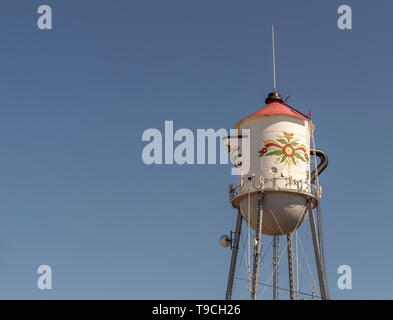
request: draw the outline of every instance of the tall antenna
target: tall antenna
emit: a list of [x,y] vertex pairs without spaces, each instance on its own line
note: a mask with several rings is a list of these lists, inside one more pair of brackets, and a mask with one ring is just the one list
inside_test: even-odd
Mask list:
[[275,91],[277,91],[276,82],[276,75],[275,58],[275,40],[274,29],[274,25],[272,25],[272,43],[273,61],[273,86],[274,84],[273,89]]
[[265,99],[265,103],[269,104],[268,103],[276,101],[281,101],[282,103],[282,99],[281,97],[278,93],[277,91],[276,76],[276,70],[275,51],[275,42],[274,25],[272,25],[272,49],[273,55],[272,53],[273,59],[273,91],[269,93],[268,97]]

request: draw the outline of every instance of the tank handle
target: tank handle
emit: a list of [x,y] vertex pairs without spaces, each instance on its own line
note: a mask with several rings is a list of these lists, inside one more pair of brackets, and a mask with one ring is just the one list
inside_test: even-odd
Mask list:
[[319,158],[320,158],[320,162],[318,166],[317,165],[317,170],[314,169],[311,174],[311,183],[312,185],[315,181],[317,173],[318,171],[318,176],[322,173],[327,166],[328,164],[328,157],[325,151],[324,151],[320,149],[310,149],[310,154],[313,155],[315,151],[315,155]]

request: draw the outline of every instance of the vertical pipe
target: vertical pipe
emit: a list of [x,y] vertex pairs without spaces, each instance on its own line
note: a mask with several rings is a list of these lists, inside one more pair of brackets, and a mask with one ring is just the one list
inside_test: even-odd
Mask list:
[[296,245],[296,282],[295,280],[296,286],[296,291],[295,296],[296,294],[297,299],[300,299],[299,292],[300,292],[299,283],[300,285],[299,278],[299,262],[298,245],[298,230],[295,231]]
[[273,300],[278,300],[278,264],[277,260],[278,254],[278,236],[273,236]]
[[295,300],[295,281],[293,273],[294,268],[293,261],[293,248],[292,237],[292,233],[288,234],[287,235],[287,242],[288,262],[289,282],[289,288],[290,298],[291,300]]
[[231,300],[232,298],[232,292],[233,288],[234,278],[236,267],[237,258],[239,246],[239,242],[241,233],[242,219],[243,219],[240,210],[240,208],[238,208],[237,220],[236,225],[234,241],[233,245],[231,261],[228,279],[226,294],[226,300]]
[[253,263],[253,271],[251,291],[251,299],[256,301],[258,292],[258,281],[259,271],[260,257],[261,239],[260,239],[262,232],[262,218],[263,214],[262,209],[262,192],[258,192],[257,207],[256,227],[255,238],[254,258]]
[[327,300],[325,281],[323,274],[321,258],[319,244],[317,232],[314,215],[313,211],[310,206],[309,212],[310,226],[312,235],[316,265],[317,269],[319,282],[320,292],[321,295],[323,300]]

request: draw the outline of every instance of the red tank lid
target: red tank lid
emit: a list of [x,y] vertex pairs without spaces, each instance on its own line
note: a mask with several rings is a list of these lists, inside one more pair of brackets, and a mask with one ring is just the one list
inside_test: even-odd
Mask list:
[[299,111],[283,102],[281,98],[277,92],[269,93],[269,97],[266,100],[267,105],[263,107],[254,113],[239,121],[235,126],[236,128],[243,121],[250,118],[258,116],[277,115],[281,114],[293,116],[304,119],[310,120],[310,118]]
[[261,116],[265,115],[282,114],[290,115],[302,118],[309,119],[306,116],[288,107],[282,102],[274,101],[275,102],[272,101],[262,108],[245,118],[250,118],[252,117],[261,115]]

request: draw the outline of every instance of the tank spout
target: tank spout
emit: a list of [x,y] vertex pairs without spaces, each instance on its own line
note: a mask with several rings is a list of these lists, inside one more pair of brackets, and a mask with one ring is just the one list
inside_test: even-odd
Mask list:
[[320,162],[318,166],[317,165],[317,170],[314,169],[311,174],[311,183],[313,184],[315,181],[317,173],[318,171],[318,176],[322,173],[327,166],[328,164],[328,157],[325,151],[324,151],[320,149],[310,149],[310,154],[315,154],[319,159],[320,157]]

